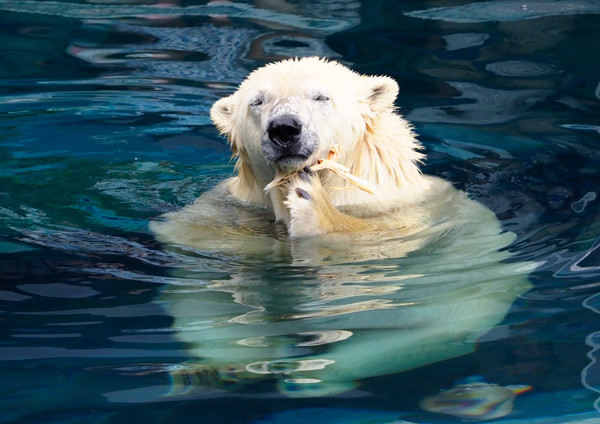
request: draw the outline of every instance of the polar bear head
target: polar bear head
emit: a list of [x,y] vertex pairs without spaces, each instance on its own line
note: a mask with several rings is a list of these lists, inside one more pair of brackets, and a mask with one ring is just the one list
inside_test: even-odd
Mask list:
[[[246,167],[246,173],[264,187],[273,177],[276,171],[290,172],[314,163],[320,158],[326,157],[332,144],[341,144],[345,154],[341,157],[347,161],[351,159],[357,147],[374,128],[378,115],[384,114],[393,115],[393,105],[399,89],[397,83],[389,77],[359,75],[339,63],[317,58],[303,58],[286,60],[265,66],[251,73],[235,93],[216,102],[211,110],[211,118],[218,129],[227,136],[238,159],[238,170]],[[409,131],[408,124],[400,125],[404,130]],[[410,141],[415,140],[411,133],[407,135]]]

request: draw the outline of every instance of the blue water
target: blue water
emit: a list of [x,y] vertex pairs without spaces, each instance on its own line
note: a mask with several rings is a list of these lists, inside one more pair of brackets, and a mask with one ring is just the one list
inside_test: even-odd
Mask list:
[[[457,423],[459,419],[422,410],[418,402],[472,375],[498,385],[528,384],[532,389],[517,396],[512,411],[500,422],[600,422],[600,161],[600,6],[597,1],[375,1],[311,0],[215,2],[165,0],[81,1],[0,1],[0,423],[46,423],[197,422],[208,423]],[[239,317],[292,326],[267,343],[285,347],[310,347],[312,354],[345,353],[347,331],[325,342],[318,337],[332,332],[293,331],[294,321],[304,330],[317,312],[365,338],[386,330],[386,320],[401,310],[395,292],[401,286],[411,298],[434,286],[427,282],[414,286],[393,280],[406,266],[435,267],[435,248],[426,255],[299,265],[285,253],[269,257],[240,256],[160,243],[149,229],[148,221],[192,203],[199,195],[234,173],[228,146],[211,125],[207,114],[212,102],[233,91],[248,72],[275,59],[306,55],[330,56],[363,73],[392,75],[402,88],[396,105],[414,124],[428,152],[424,172],[443,177],[495,212],[504,229],[515,233],[509,263],[527,263],[529,289],[515,295],[509,312],[491,329],[460,345],[464,354],[381,375],[366,369],[358,387],[331,396],[293,398],[279,392],[274,375],[243,382],[237,375],[230,386],[212,369],[180,390],[173,390],[175,372],[203,362],[180,336],[173,313],[182,301],[190,301],[189,318],[204,328],[216,328]],[[375,347],[359,363],[395,361],[397,357],[380,358]],[[289,251],[291,243],[279,228],[270,235]],[[458,281],[472,269],[456,265],[451,274]],[[380,321],[366,321],[365,308],[378,309]],[[480,265],[483,283],[489,264]]]

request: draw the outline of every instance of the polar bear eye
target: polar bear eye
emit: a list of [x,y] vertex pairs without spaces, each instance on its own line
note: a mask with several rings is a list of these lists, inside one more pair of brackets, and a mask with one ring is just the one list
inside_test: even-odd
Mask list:
[[323,94],[318,94],[313,97],[313,100],[321,102],[329,101],[329,97]]
[[264,96],[262,95],[258,95],[251,99],[249,103],[250,105],[250,106],[254,107],[261,106],[264,102]]

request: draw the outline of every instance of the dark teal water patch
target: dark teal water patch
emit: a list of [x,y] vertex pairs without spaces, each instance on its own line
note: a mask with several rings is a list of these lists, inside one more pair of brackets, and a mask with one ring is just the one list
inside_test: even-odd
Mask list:
[[[600,177],[599,158],[600,74],[598,5],[593,1],[460,2],[459,3],[304,1],[279,3],[172,1],[159,6],[154,2],[0,1],[0,343],[0,422],[175,422],[197,417],[206,422],[232,423],[303,422],[457,422],[454,418],[424,411],[418,402],[470,376],[480,376],[490,383],[531,385],[533,390],[518,395],[508,422],[593,422],[598,416],[598,310]],[[343,344],[349,330],[364,335],[383,330],[398,307],[397,291],[415,299],[419,290],[436,288],[431,282],[416,286],[394,280],[423,257],[347,261],[337,267],[291,263],[290,242],[275,225],[265,225],[283,253],[245,257],[159,243],[147,227],[151,220],[189,204],[234,172],[227,144],[210,124],[207,111],[215,100],[232,92],[249,71],[278,58],[312,54],[337,58],[360,72],[391,75],[400,82],[399,110],[413,121],[428,152],[425,171],[446,178],[494,211],[505,229],[517,233],[512,260],[529,261],[531,289],[517,297],[503,321],[478,338],[471,353],[411,370],[363,379],[358,387],[343,394],[312,399],[290,399],[278,393],[275,376],[241,385],[232,370],[206,369],[204,373],[186,373],[199,358],[190,354],[168,309],[176,298],[187,302],[196,327],[226,326],[230,316],[265,321],[264,329],[296,319],[300,323],[270,335],[242,334],[235,339],[255,348],[262,344],[322,355]],[[378,313],[382,321],[368,321],[358,312],[348,313],[345,327],[307,330],[307,314],[324,314],[362,307]],[[172,380],[179,375],[196,382],[195,390],[173,392]],[[466,275],[459,265],[452,275],[458,283]],[[270,363],[272,370],[284,371],[289,363]]]

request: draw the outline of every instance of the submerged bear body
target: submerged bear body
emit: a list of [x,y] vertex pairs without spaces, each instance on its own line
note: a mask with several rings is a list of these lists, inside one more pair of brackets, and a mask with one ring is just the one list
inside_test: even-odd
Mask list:
[[[364,378],[406,370],[474,351],[476,338],[503,319],[514,299],[528,289],[529,263],[511,263],[508,248],[516,236],[503,231],[493,212],[438,177],[422,175],[417,165],[424,157],[412,128],[393,107],[399,88],[392,78],[361,76],[338,63],[312,58],[278,62],[252,72],[235,93],[216,102],[210,113],[214,123],[229,140],[236,161],[236,176],[222,182],[194,203],[151,224],[160,241],[193,249],[197,254],[229,258],[235,269],[226,276],[190,282],[197,290],[169,288],[160,301],[173,317],[179,338],[187,343],[191,358],[181,380],[222,387],[228,380],[246,384],[254,379],[276,378],[279,390],[291,396],[318,396],[334,394],[352,389]],[[369,194],[329,170],[309,171],[312,165],[328,157],[332,145],[342,146],[335,160],[375,188]],[[288,175],[286,183],[265,192],[265,187],[279,175]],[[193,263],[174,271],[177,276],[194,276]],[[211,383],[206,381],[206,370],[213,370]]]

